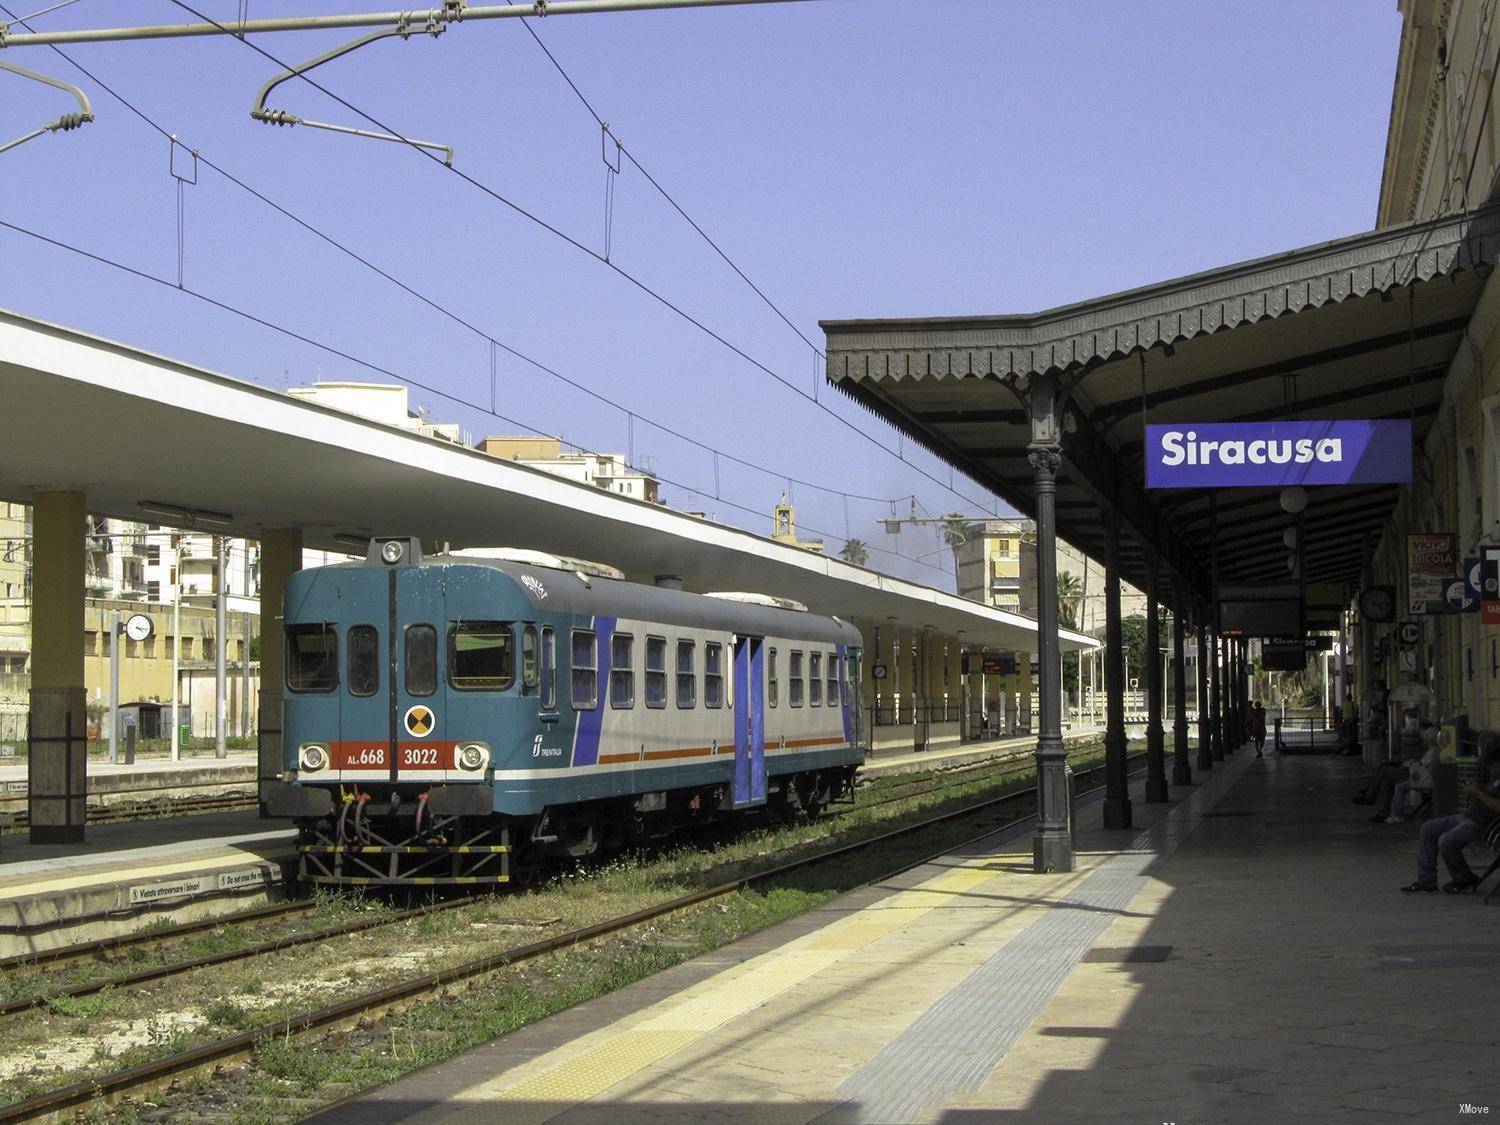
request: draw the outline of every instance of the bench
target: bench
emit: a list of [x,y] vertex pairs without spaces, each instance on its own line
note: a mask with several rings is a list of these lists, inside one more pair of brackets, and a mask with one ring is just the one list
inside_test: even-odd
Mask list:
[[[1476,888],[1482,887],[1483,883],[1500,868],[1500,816],[1492,818],[1483,837],[1474,842],[1471,846],[1488,848],[1492,854],[1492,861],[1489,866],[1479,878]],[[1500,889],[1500,880],[1486,895],[1484,900],[1486,904]]]

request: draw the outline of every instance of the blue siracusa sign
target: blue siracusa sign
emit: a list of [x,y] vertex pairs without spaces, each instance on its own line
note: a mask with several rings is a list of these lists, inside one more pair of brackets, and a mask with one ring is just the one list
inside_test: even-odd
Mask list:
[[1411,480],[1411,422],[1404,420],[1330,420],[1257,423],[1186,423],[1146,426],[1146,482],[1148,488],[1208,488],[1308,486],[1360,483],[1405,483]]

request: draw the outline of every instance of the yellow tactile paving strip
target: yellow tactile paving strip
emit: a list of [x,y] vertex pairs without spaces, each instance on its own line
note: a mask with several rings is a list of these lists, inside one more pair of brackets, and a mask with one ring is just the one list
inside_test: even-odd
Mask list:
[[[782,994],[838,962],[981,885],[1009,874],[995,856],[978,857],[772,951],[714,976],[678,1000],[663,1002],[632,1021],[621,1021],[605,1038],[563,1059],[557,1058],[572,1048],[563,1048],[519,1069],[524,1077],[504,1073],[461,1092],[452,1100],[467,1107],[443,1118],[444,1123],[505,1121],[507,1125],[533,1125],[590,1100]],[[1058,883],[1053,892],[1061,893],[1086,871]]]
[[295,851],[290,847],[273,847],[256,851],[232,850],[199,853],[188,859],[144,866],[115,867],[105,870],[92,868],[83,873],[70,876],[56,876],[11,884],[0,882],[0,901],[24,898],[93,886],[148,882],[166,876],[189,873],[209,872],[295,858]]

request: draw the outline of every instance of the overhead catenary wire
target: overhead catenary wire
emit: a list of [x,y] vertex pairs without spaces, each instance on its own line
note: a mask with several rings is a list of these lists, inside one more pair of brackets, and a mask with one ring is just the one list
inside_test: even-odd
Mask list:
[[[431,393],[452,403],[481,412],[533,434],[546,437],[547,431],[511,416],[488,410],[484,405],[447,390],[426,383],[234,305],[187,285],[178,285],[175,281],[76,245],[0,218],[0,229],[5,229],[156,285],[173,290],[222,311],[382,375],[394,381]],[[759,518],[765,515],[760,510],[720,496],[715,498],[728,506]],[[947,575],[946,570],[896,552],[871,547],[876,551],[922,565]],[[697,495],[702,495],[701,491],[688,484],[663,476],[657,476],[658,481]],[[570,443],[573,447],[591,456],[603,455],[576,443]],[[808,526],[809,531],[835,539],[835,534]]]
[[[465,171],[455,163],[447,163],[401,132],[304,73],[298,73],[298,78],[419,154],[430,159],[491,199],[609,269],[636,289],[692,326],[765,375],[814,405],[839,424],[946,490],[952,491],[940,478],[912,462],[849,420],[828,407],[795,383],[752,355],[667,296],[582,241]],[[178,8],[230,35],[228,28],[183,0],[171,0]],[[293,69],[290,65],[248,38],[236,36],[245,45],[284,70]],[[956,492],[967,503],[982,509],[982,503]]]
[[[634,416],[664,434],[756,472],[778,479],[792,479],[816,491],[868,503],[887,504],[893,499],[856,493],[797,477],[712,446],[673,427],[620,405],[617,401],[499,339],[434,298],[428,296],[274,200],[195,148],[191,153],[194,163],[203,165],[299,227],[446,318],[484,339],[492,351],[501,351],[605,405]],[[182,142],[172,133],[64,51],[55,46],[51,49],[150,127],[179,147]],[[492,353],[490,364],[492,406],[496,401],[497,363]],[[179,197],[178,262],[179,284],[182,272],[181,202]],[[0,12],[11,15],[5,5],[0,3]]]

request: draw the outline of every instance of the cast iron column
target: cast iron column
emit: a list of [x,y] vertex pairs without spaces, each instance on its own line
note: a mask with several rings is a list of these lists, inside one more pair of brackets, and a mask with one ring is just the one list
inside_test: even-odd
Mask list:
[[1055,506],[1056,474],[1061,462],[1056,379],[1042,377],[1034,380],[1028,397],[1033,439],[1027,456],[1033,469],[1036,500],[1037,550],[1037,597],[1040,716],[1036,754],[1038,785],[1038,828],[1034,838],[1034,870],[1038,872],[1064,872],[1073,870],[1073,851],[1069,820],[1069,796],[1066,775],[1066,750],[1061,733],[1059,659],[1060,647],[1057,591]]
[[1209,697],[1208,632],[1206,607],[1200,607],[1196,622],[1198,673],[1197,695],[1198,731],[1197,765],[1200,771],[1213,770],[1213,761]]
[[1153,552],[1147,557],[1147,606],[1145,676],[1147,699],[1147,773],[1145,796],[1147,802],[1164,802],[1170,799],[1165,767],[1164,732],[1162,724],[1163,690],[1161,663],[1162,655],[1159,622],[1160,607],[1159,594],[1159,565]]
[[1108,829],[1127,829],[1131,827],[1131,808],[1128,790],[1127,740],[1124,715],[1124,661],[1121,620],[1121,593],[1119,569],[1119,520],[1113,512],[1106,512],[1104,518],[1105,541],[1107,722],[1104,740],[1106,755],[1106,791],[1103,809],[1103,828]]
[[1176,699],[1174,726],[1174,752],[1172,785],[1190,785],[1192,779],[1188,751],[1188,728],[1185,654],[1185,621],[1187,610],[1187,600],[1185,594],[1185,581],[1179,576],[1173,581],[1173,638],[1174,688]]

